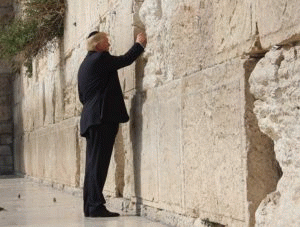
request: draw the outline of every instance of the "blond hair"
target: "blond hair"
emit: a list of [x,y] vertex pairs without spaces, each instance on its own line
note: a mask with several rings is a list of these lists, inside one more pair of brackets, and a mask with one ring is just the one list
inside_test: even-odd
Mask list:
[[87,39],[87,51],[96,51],[96,47],[97,43],[101,42],[106,36],[107,38],[107,34],[104,32],[98,32]]

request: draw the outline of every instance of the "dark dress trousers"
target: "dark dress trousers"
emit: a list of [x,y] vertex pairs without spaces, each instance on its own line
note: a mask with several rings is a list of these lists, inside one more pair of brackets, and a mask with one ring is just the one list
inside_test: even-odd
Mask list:
[[87,144],[86,157],[86,168],[84,184],[84,213],[87,216],[105,203],[105,200],[102,192],[106,178],[115,139],[119,127],[119,123],[128,122],[129,118],[124,101],[122,92],[118,76],[117,70],[133,63],[144,50],[144,49],[139,43],[135,43],[131,49],[125,55],[119,56],[113,56],[108,52],[96,52],[90,51],[83,61],[79,69],[78,76],[78,87],[80,100],[83,105],[80,122],[80,132],[81,136],[86,137]]

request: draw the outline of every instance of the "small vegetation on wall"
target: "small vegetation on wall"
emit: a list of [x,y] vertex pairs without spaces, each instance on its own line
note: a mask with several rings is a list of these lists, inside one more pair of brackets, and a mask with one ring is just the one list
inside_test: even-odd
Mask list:
[[65,6],[64,0],[25,0],[20,5],[24,7],[19,17],[15,17],[3,30],[0,35],[0,58],[11,60],[18,56],[27,68],[27,72],[31,75],[32,69],[32,58],[36,56],[40,51],[45,49],[47,43],[56,37],[60,37],[63,35]]

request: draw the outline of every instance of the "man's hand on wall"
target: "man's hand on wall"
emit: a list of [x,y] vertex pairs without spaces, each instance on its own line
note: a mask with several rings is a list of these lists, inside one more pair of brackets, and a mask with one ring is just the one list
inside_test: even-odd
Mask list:
[[144,33],[140,33],[137,35],[136,42],[139,43],[145,48],[147,44],[147,39],[145,34]]

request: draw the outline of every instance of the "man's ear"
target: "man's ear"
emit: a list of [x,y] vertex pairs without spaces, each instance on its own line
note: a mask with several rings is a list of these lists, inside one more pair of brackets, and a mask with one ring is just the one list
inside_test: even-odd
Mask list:
[[99,52],[103,51],[102,50],[102,46],[101,42],[98,42],[95,47],[95,50]]

